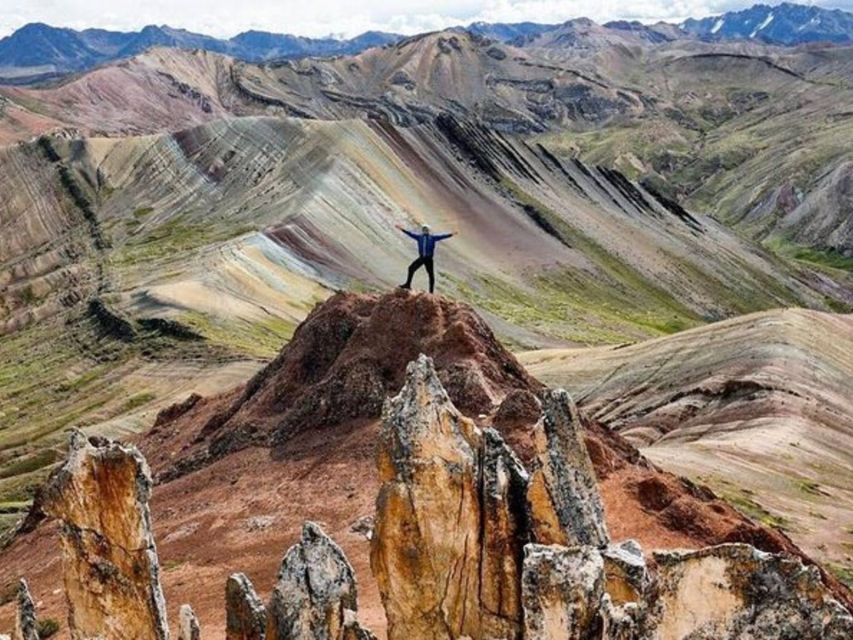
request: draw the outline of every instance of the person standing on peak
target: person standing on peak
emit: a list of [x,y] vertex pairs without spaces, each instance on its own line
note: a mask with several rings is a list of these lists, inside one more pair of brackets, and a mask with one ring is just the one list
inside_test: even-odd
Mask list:
[[418,258],[412,262],[408,269],[408,277],[406,282],[400,285],[401,288],[410,289],[413,277],[415,273],[421,266],[425,266],[429,279],[429,292],[434,293],[434,267],[433,260],[436,243],[458,234],[458,231],[442,234],[431,234],[430,227],[426,224],[422,224],[421,229],[421,233],[417,233],[407,230],[403,225],[397,224],[396,228],[418,242]]

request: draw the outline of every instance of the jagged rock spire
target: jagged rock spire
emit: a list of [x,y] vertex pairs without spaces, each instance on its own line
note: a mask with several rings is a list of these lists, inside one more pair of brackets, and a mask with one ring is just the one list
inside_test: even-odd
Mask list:
[[531,510],[533,537],[536,542],[546,544],[606,546],[609,541],[601,499],[594,470],[583,439],[582,426],[576,406],[566,391],[559,389],[546,392],[543,401],[543,416],[534,429],[536,454],[528,494]]
[[305,522],[300,542],[289,549],[284,557],[268,610],[267,640],[333,640],[370,638],[371,634],[359,626],[357,620],[357,590],[353,569],[340,547],[326,535],[318,525],[312,522]]
[[518,589],[521,555],[526,525],[523,506],[527,473],[496,432],[482,433],[473,422],[461,415],[450,401],[437,376],[431,359],[423,355],[408,365],[406,382],[398,396],[386,402],[379,457],[381,487],[377,502],[376,527],[370,560],[385,604],[390,640],[417,638],[516,638],[520,632],[521,605]]
[[180,606],[179,617],[179,633],[178,640],[200,640],[201,635],[199,622],[191,606],[187,604]]
[[13,635],[13,640],[39,640],[37,621],[34,602],[27,583],[24,579],[20,579],[17,591],[17,613],[15,623],[15,631]]
[[69,608],[69,629],[73,639],[98,638],[105,640],[169,640],[164,600],[160,583],[159,568],[148,503],[152,487],[150,472],[146,461],[136,448],[103,439],[88,439],[81,431],[72,432],[67,462],[51,476],[44,489],[43,506],[45,513],[60,520],[64,579]]
[[264,606],[257,595],[249,578],[244,573],[236,573],[229,576],[226,585],[226,640],[266,640],[266,614]]

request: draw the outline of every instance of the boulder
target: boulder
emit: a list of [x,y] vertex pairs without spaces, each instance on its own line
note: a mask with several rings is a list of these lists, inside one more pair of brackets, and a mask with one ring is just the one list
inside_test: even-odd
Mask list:
[[370,638],[371,634],[359,626],[356,619],[357,605],[357,589],[353,570],[342,550],[315,523],[305,522],[300,542],[289,549],[284,558],[268,609],[267,640],[341,640],[345,638]]
[[524,640],[584,640],[601,637],[603,625],[599,610],[604,592],[605,580],[603,558],[596,548],[589,546],[568,548],[557,545],[528,544],[525,549],[521,589],[524,612]]
[[46,514],[59,520],[65,590],[69,607],[69,631],[73,639],[98,638],[105,640],[168,640],[165,607],[160,581],[159,568],[148,503],[152,487],[148,464],[136,448],[103,439],[87,439],[83,432],[73,431],[66,463],[51,475],[43,491],[43,509]]
[[566,546],[585,545],[603,547],[608,544],[609,538],[605,523],[603,507],[594,470],[584,442],[583,429],[577,408],[567,392],[559,389],[546,392],[543,398],[543,415],[534,428],[535,457],[532,466],[528,495],[531,513],[533,539],[540,544],[558,544]]
[[201,635],[200,630],[200,626],[196,616],[191,606],[187,604],[180,606],[179,617],[179,635],[178,640],[200,640]]
[[752,640],[776,640],[780,638],[796,638],[802,640],[845,640],[853,637],[853,615],[830,595],[816,567],[803,565],[799,560],[785,555],[764,553],[747,544],[725,544],[694,551],[655,552],[654,558],[658,567],[656,609],[653,613],[656,628],[655,637],[661,640],[675,640],[688,637],[692,640],[720,640],[748,638]]
[[37,622],[34,603],[27,584],[25,580],[21,578],[17,592],[17,613],[15,623],[15,630],[13,636],[13,640],[39,640],[39,635],[37,629]]
[[251,582],[245,574],[237,573],[230,575],[226,584],[226,640],[266,640],[266,614],[264,606],[257,595]]

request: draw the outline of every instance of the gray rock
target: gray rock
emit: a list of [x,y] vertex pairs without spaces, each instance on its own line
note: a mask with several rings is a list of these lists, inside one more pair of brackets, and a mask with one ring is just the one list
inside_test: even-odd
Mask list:
[[605,584],[603,559],[598,550],[590,546],[568,548],[557,545],[528,544],[525,548],[522,582],[522,599],[524,610],[524,640],[583,640],[600,637],[603,625],[600,609]]
[[17,593],[17,610],[15,631],[13,635],[15,640],[39,640],[39,635],[37,629],[37,621],[34,603],[25,579],[20,579]]
[[338,640],[343,637],[348,621],[351,634],[361,632],[354,615],[357,610],[357,590],[353,570],[342,550],[315,523],[305,522],[300,542],[289,549],[284,558],[269,605],[268,640]]
[[196,616],[191,606],[187,604],[180,606],[179,617],[179,633],[178,640],[200,640],[201,635],[200,630],[200,626]]
[[534,541],[544,544],[607,546],[609,538],[605,523],[603,507],[594,470],[583,439],[583,429],[577,409],[568,393],[559,389],[546,392],[543,399],[543,416],[534,429],[536,456],[532,470],[528,498],[531,504],[531,513]]
[[226,640],[266,640],[266,614],[264,606],[257,595],[251,582],[245,574],[235,573],[228,578],[226,585]]

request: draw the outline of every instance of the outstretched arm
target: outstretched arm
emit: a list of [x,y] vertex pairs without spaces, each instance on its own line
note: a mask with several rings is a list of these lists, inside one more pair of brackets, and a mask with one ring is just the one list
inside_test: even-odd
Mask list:
[[447,239],[455,235],[458,235],[458,230],[453,232],[441,234],[437,234],[433,235],[433,239],[436,241],[440,241],[446,239]]
[[417,234],[406,229],[403,225],[399,224],[395,224],[395,227],[411,238],[416,240],[420,237]]

